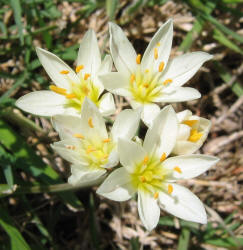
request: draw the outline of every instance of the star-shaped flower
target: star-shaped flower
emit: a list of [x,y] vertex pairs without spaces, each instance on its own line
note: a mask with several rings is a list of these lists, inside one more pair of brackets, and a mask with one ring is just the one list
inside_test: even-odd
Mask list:
[[68,180],[68,182],[74,185],[95,180],[106,173],[108,169],[117,165],[119,161],[117,150],[117,144],[118,138],[123,138],[130,139],[134,136],[139,124],[141,111],[137,110],[124,110],[117,116],[110,133],[108,133],[105,125],[105,121],[94,103],[89,100],[86,97],[82,106],[81,117],[66,115],[55,115],[52,120],[54,127],[59,134],[61,139],[61,141],[53,143],[52,148],[63,158],[72,163],[71,168],[71,175]]
[[129,199],[136,193],[138,194],[138,209],[139,215],[146,229],[150,231],[157,225],[160,215],[160,207],[164,210],[182,219],[205,224],[207,219],[204,207],[200,200],[186,188],[175,183],[179,179],[186,179],[195,177],[203,173],[219,160],[215,157],[198,154],[172,157],[168,157],[174,147],[176,141],[178,126],[178,121],[175,112],[171,106],[166,106],[159,114],[156,118],[151,128],[149,128],[146,134],[143,146],[135,142],[124,139],[119,139],[118,146],[118,150],[120,157],[120,161],[123,166],[113,171],[105,180],[96,192],[103,196],[116,201],[125,201]]
[[137,54],[120,27],[114,23],[110,23],[110,44],[111,54],[115,65],[118,72],[113,72],[102,75],[100,78],[105,88],[111,92],[125,97],[129,100],[132,107],[136,109],[139,105],[143,107],[142,119],[147,125],[151,125],[152,121],[159,111],[159,106],[155,103],[168,102],[177,102],[194,100],[201,96],[199,92],[195,89],[187,87],[182,87],[197,71],[202,65],[206,61],[213,57],[205,52],[194,52],[185,54],[168,61],[171,49],[173,33],[173,24],[171,18],[156,32],[145,51],[143,57],[139,54]]
[[82,105],[85,97],[87,97],[94,102],[104,116],[114,113],[115,107],[112,95],[113,94],[107,93],[101,96],[104,88],[97,75],[110,72],[112,67],[112,60],[108,54],[101,63],[101,57],[96,36],[93,30],[89,30],[85,35],[80,45],[77,60],[77,65],[75,71],[71,69],[68,65],[55,55],[43,49],[39,48],[36,49],[39,60],[52,80],[54,84],[50,86],[50,90],[37,91],[29,93],[17,100],[16,104],[20,109],[33,114],[43,116],[53,116],[53,115],[66,113],[75,115],[80,114]]
[[180,155],[191,154],[198,150],[202,145],[206,139],[208,135],[209,131],[211,127],[211,123],[210,120],[194,115],[191,114],[193,113],[189,110],[185,110],[176,114],[179,122],[179,128],[175,146],[173,150],[173,154]]

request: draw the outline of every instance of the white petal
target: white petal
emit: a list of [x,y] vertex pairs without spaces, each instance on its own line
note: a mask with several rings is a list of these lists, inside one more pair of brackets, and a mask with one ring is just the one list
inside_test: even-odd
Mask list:
[[108,162],[103,166],[101,167],[106,168],[111,168],[117,166],[119,162],[119,156],[117,151],[115,150],[113,150],[109,155]]
[[147,152],[155,152],[158,158],[159,157],[164,153],[165,153],[167,157],[171,152],[175,144],[177,135],[178,125],[176,114],[173,108],[169,105],[162,109],[157,117],[155,118],[151,128],[149,128],[146,134],[144,142],[144,148],[145,148]]
[[204,206],[203,205],[201,201],[190,191],[186,188],[176,184],[169,184],[173,186],[173,192],[169,195],[163,192],[159,192],[159,199],[161,206],[162,209],[173,215],[182,219],[186,220],[203,224],[207,224],[207,217]]
[[151,127],[154,120],[158,115],[160,111],[160,109],[158,105],[156,104],[150,103],[152,104],[146,104],[143,106],[142,119],[145,124],[149,127]]
[[167,79],[172,79],[173,83],[173,86],[181,86],[189,80],[198,70],[202,65],[205,62],[211,59],[213,56],[207,53],[203,52],[191,52],[193,53],[188,53],[177,57],[168,62],[168,64],[161,79],[162,82],[166,80]]
[[95,180],[99,179],[100,177],[106,173],[106,170],[101,170],[103,169],[97,170],[91,170],[86,167],[82,168],[79,164],[79,166],[75,165],[72,165],[71,168],[71,175],[68,179],[68,183],[74,185],[79,185],[82,183],[87,183],[87,184],[94,181]]
[[132,141],[130,141],[120,138],[118,141],[118,152],[120,157],[120,161],[122,165],[126,168],[127,171],[132,172],[133,172],[136,164],[142,162],[145,157],[147,154],[141,145],[136,143]]
[[[75,72],[64,62],[58,57],[52,53],[43,49],[39,48],[35,48],[39,59],[42,65],[49,76],[56,85],[62,88],[69,90],[70,88],[70,82],[78,83],[79,79]],[[65,70],[69,71],[70,72],[66,75],[59,73],[64,70]]]
[[[159,65],[162,61],[164,62],[165,66],[166,66],[170,53],[172,44],[173,32],[173,23],[172,19],[169,19],[166,23],[162,25],[158,31],[155,34],[149,44],[146,50],[142,59],[141,66],[142,64],[143,69],[150,68],[152,64],[153,66],[155,71],[158,71]],[[154,58],[154,50],[155,46],[158,50],[158,58],[156,61]],[[158,42],[161,45],[157,46]]]
[[65,112],[65,108],[64,105],[66,102],[66,98],[63,96],[55,93],[51,91],[44,90],[42,91],[37,91],[29,93],[21,97],[16,101],[15,105],[19,108],[27,112],[31,113],[35,115],[44,116],[52,116],[57,114],[61,114]]
[[69,139],[67,139],[65,140],[53,143],[51,146],[61,157],[70,162],[74,164],[88,165],[88,164],[85,159],[82,159],[79,152],[75,150],[68,149],[64,146],[69,145],[77,146],[75,144],[75,140]]
[[202,145],[199,145],[199,144],[188,141],[184,140],[186,141],[177,141],[175,147],[173,149],[172,153],[176,155],[187,155],[192,154],[197,151],[200,147]]
[[176,166],[180,168],[182,173],[178,173],[177,171],[173,171],[173,176],[170,178],[175,179],[188,179],[196,177],[205,172],[212,166],[216,164],[219,160],[218,158],[211,156],[196,154],[194,155],[185,155],[181,156],[171,157],[167,159],[163,162],[163,167],[169,169],[173,170]]
[[112,60],[110,55],[106,55],[100,66],[98,70],[98,72],[95,76],[94,81],[95,87],[96,85],[99,89],[99,93],[102,93],[104,91],[104,87],[102,82],[100,81],[99,76],[100,75],[101,75],[111,72],[112,68]]
[[121,112],[120,112],[118,116],[117,116],[112,128],[111,132],[113,140],[117,142],[118,138],[123,138],[129,140],[133,138],[138,128],[139,122],[140,120],[141,110],[130,110],[128,109]]
[[64,139],[73,138],[74,133],[75,134],[82,133],[82,128],[81,123],[82,119],[80,117],[67,115],[57,115],[53,117],[52,118],[52,124],[54,128],[59,134],[59,135],[62,140]]
[[111,115],[115,113],[116,109],[114,101],[114,99],[111,93],[105,93],[101,98],[99,104],[99,110],[103,116],[107,116]]
[[130,182],[130,176],[123,166],[122,167],[115,170],[109,175],[98,189],[97,192],[98,194],[103,196],[109,199],[117,201],[124,201],[129,200],[134,193],[135,191]]
[[157,203],[157,201],[154,197],[147,193],[141,192],[143,191],[138,191],[138,210],[140,218],[143,224],[148,231],[152,231],[156,226],[158,223],[160,215],[160,209]]
[[106,89],[114,94],[115,94],[127,97],[131,97],[131,94],[129,90],[128,91],[128,86],[129,82],[128,78],[124,76],[125,75],[117,72],[112,72],[103,75],[99,75],[99,78]]
[[91,74],[91,78],[96,75],[101,64],[101,58],[97,40],[95,33],[93,30],[88,30],[84,36],[80,44],[80,47],[78,52],[77,65],[81,65],[85,66],[81,73],[87,73]]
[[177,142],[181,140],[187,140],[190,135],[191,127],[190,127],[187,125],[183,124],[179,124],[179,126],[177,138]]
[[[99,135],[104,138],[107,138],[107,132],[104,119],[103,118],[101,114],[95,104],[87,98],[85,98],[85,99],[82,106],[81,115],[82,124],[81,125],[83,130],[85,134],[92,135],[95,131],[98,132]],[[90,127],[89,120],[91,120],[93,124],[93,128]]]
[[192,114],[193,113],[189,110],[186,110],[182,111],[178,113],[177,114],[178,121],[181,123],[182,121],[187,120],[189,119]]
[[128,76],[133,72],[135,72],[137,66],[136,63],[136,53],[133,47],[120,27],[114,23],[109,22],[110,40],[110,48],[112,56],[116,69],[120,72]]
[[155,102],[176,102],[189,101],[197,99],[201,97],[201,95],[196,89],[188,87],[177,87],[176,90],[169,94],[163,93],[161,96],[161,97],[156,98]]

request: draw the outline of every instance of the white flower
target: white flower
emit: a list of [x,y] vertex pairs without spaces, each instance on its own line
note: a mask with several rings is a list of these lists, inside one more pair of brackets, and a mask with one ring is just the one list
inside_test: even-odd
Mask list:
[[105,122],[95,104],[88,99],[86,97],[82,106],[81,117],[66,115],[55,115],[52,120],[54,127],[59,134],[61,139],[59,142],[55,142],[52,146],[55,151],[60,154],[63,158],[72,163],[71,170],[72,175],[69,177],[68,182],[74,185],[84,182],[88,182],[98,178],[106,173],[106,168],[111,168],[117,165],[119,161],[117,150],[117,144],[118,138],[123,138],[130,139],[134,136],[139,124],[140,118],[140,111],[136,110],[123,110],[117,117],[109,134],[106,129]]
[[181,112],[177,113],[177,117],[179,121],[179,128],[177,137],[176,144],[173,150],[173,154],[180,155],[191,154],[198,150],[202,145],[206,139],[208,135],[209,131],[211,127],[211,123],[210,120],[194,115],[193,116],[191,110],[186,110]]
[[124,96],[129,100],[132,107],[136,109],[139,105],[143,107],[142,119],[149,126],[153,119],[159,112],[159,106],[154,103],[167,102],[175,102],[188,101],[200,98],[200,93],[195,89],[187,87],[182,87],[197,71],[202,65],[206,61],[213,57],[205,52],[198,52],[188,53],[168,61],[172,44],[173,30],[173,24],[171,18],[156,32],[149,44],[142,58],[140,54],[137,55],[133,47],[125,35],[120,27],[113,23],[110,23],[110,48],[114,63],[118,72],[112,72],[100,76],[101,81],[106,89],[115,94]]
[[75,73],[68,65],[55,55],[43,49],[39,48],[36,49],[39,59],[43,66],[55,85],[50,85],[50,91],[45,90],[32,92],[18,99],[16,104],[20,109],[33,114],[43,116],[52,116],[58,114],[70,114],[75,115],[80,114],[83,101],[86,96],[95,103],[103,115],[106,116],[114,113],[115,107],[112,95],[113,94],[107,93],[101,96],[104,88],[97,75],[110,72],[112,67],[112,61],[109,55],[101,62],[101,57],[97,41],[97,39],[93,30],[89,30],[85,35],[80,45]]
[[181,179],[193,178],[205,172],[214,164],[219,160],[215,157],[202,155],[192,155],[171,157],[167,158],[170,154],[175,144],[178,126],[178,121],[175,112],[171,106],[166,106],[159,114],[156,118],[151,128],[149,128],[146,134],[143,146],[135,142],[124,139],[119,139],[118,146],[118,150],[120,157],[120,161],[123,167],[119,168],[110,174],[99,188],[97,193],[115,201],[124,201],[130,199],[137,191],[138,197],[138,209],[139,215],[146,229],[150,231],[157,225],[160,215],[160,210],[159,206],[164,210],[182,219],[202,223],[206,223],[207,219],[204,207],[200,200],[186,188],[175,183],[176,180]]

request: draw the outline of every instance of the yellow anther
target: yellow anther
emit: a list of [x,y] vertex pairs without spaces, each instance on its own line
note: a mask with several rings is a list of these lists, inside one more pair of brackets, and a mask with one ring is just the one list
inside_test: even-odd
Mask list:
[[147,69],[146,68],[145,73],[148,73],[149,71],[149,69]]
[[106,159],[110,156],[107,154],[106,154],[102,157],[105,159]]
[[181,169],[177,166],[176,167],[175,166],[173,170],[181,174],[182,173]]
[[74,150],[75,150],[76,147],[72,145],[67,145],[65,146],[67,149]]
[[149,162],[149,157],[147,156],[145,156],[143,160],[143,163],[146,164],[147,164],[148,160]]
[[66,98],[71,99],[76,98],[76,95],[73,93],[69,94],[66,94]]
[[135,75],[133,73],[130,77],[130,83],[133,83],[135,79]]
[[187,125],[191,127],[197,123],[199,121],[197,120],[186,120],[181,123]]
[[155,198],[153,199],[158,199],[159,195],[158,191],[157,193],[156,191],[153,196]]
[[160,158],[160,162],[163,162],[166,158],[166,153],[162,153],[161,157]]
[[149,85],[148,83],[144,83],[143,85],[146,89],[147,87],[148,89]]
[[86,150],[87,155],[88,154],[95,151],[97,150],[91,146],[89,146]]
[[170,183],[168,186],[168,194],[171,194],[173,191],[173,187]]
[[172,79],[166,79],[163,83],[164,86],[172,82]]
[[141,63],[141,54],[138,54],[136,58],[136,63],[139,64]]
[[159,64],[159,72],[162,72],[164,68],[164,64],[165,65],[163,61]]
[[73,136],[80,139],[84,139],[84,136],[82,134],[76,133],[78,134],[74,134]]
[[82,65],[78,65],[75,70],[76,70],[76,73],[78,73],[85,67]]
[[188,139],[188,141],[195,142],[197,142],[202,136],[204,134],[199,132],[195,129],[191,129],[190,135]]
[[67,70],[64,70],[60,71],[60,74],[68,74],[70,72]]
[[85,73],[84,78],[84,80],[87,80],[91,75],[89,73]]
[[54,85],[51,85],[49,86],[50,90],[51,90],[56,93],[63,95],[66,95],[66,89],[58,87]]
[[155,45],[159,47],[161,44],[159,42]]
[[88,124],[90,128],[94,128],[93,122],[92,118],[89,118],[88,120]]
[[106,143],[110,142],[112,140],[109,138],[105,139],[104,138],[103,142]]
[[140,176],[140,180],[143,184],[146,180],[147,179],[143,176]]
[[158,48],[154,48],[154,59],[157,60],[158,58]]

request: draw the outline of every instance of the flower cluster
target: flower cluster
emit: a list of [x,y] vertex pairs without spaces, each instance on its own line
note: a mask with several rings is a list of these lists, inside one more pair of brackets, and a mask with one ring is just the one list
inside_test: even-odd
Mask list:
[[[55,55],[41,48],[37,48],[37,54],[40,61],[53,82],[48,91],[38,91],[30,93],[17,100],[16,105],[24,111],[41,116],[51,116],[53,126],[59,134],[61,140],[52,144],[52,148],[71,164],[71,174],[67,182],[73,185],[77,185],[101,179],[102,183],[97,190],[98,194],[112,200],[119,201],[127,201],[137,194],[139,215],[146,229],[150,231],[157,225],[160,214],[160,208],[180,218],[204,224],[207,220],[205,209],[200,200],[186,188],[176,183],[177,180],[197,177],[206,171],[217,162],[218,158],[194,153],[199,149],[207,137],[211,124],[209,120],[196,116],[189,110],[176,113],[172,106],[168,105],[161,110],[158,103],[187,101],[200,98],[200,93],[195,89],[182,86],[194,75],[204,62],[213,57],[205,52],[195,52],[182,55],[173,59],[169,59],[172,42],[173,30],[172,20],[168,20],[155,34],[144,53],[143,57],[137,54],[120,27],[113,23],[109,24],[111,56],[107,55],[102,62],[95,33],[91,30],[86,33],[80,45],[75,72]],[[114,114],[116,110],[112,94],[124,96],[133,108],[121,111],[116,117],[112,127],[107,130],[104,117]],[[149,127],[143,140],[135,135],[139,127],[140,119]],[[112,72],[112,59],[118,72]]]

